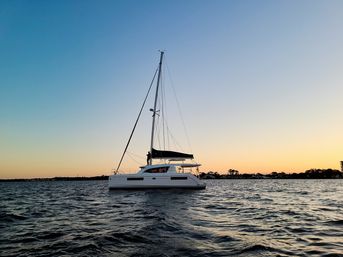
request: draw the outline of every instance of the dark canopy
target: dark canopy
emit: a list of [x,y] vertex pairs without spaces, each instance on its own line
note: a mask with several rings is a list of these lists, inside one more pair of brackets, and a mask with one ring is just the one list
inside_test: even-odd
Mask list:
[[150,158],[157,158],[155,159],[162,158],[160,159],[167,158],[177,158],[194,159],[193,154],[181,153],[182,152],[168,151],[164,151],[160,150],[152,149],[152,153],[150,154]]

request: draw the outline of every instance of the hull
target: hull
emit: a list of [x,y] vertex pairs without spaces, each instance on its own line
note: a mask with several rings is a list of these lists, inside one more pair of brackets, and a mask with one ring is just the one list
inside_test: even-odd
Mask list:
[[179,173],[177,174],[137,174],[115,175],[111,175],[109,178],[109,189],[113,190],[118,189],[124,190],[133,189],[205,189],[207,185],[193,175],[189,173]]

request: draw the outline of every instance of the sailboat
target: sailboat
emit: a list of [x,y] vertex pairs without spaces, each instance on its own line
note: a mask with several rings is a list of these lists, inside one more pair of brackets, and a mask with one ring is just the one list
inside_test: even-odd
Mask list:
[[[149,110],[153,112],[152,119],[152,126],[150,150],[147,155],[147,165],[141,166],[139,172],[132,174],[119,174],[119,168],[129,145],[131,139],[149,93],[154,80],[152,82],[144,101],[135,124],[117,168],[114,172],[114,174],[109,176],[109,189],[172,189],[176,188],[181,189],[205,189],[207,185],[191,172],[193,168],[199,169],[200,164],[191,162],[194,158],[193,154],[186,153],[168,150],[159,150],[154,148],[155,119],[158,114],[157,105],[161,77],[162,65],[164,53],[161,50],[158,68],[155,73],[154,78],[158,72],[154,102],[154,108]],[[159,160],[159,163],[154,163],[155,160]]]

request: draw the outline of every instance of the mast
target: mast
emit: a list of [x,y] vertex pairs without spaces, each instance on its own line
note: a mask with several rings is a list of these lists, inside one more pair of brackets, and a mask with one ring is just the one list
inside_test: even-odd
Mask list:
[[[153,114],[152,126],[151,139],[150,156],[152,153],[154,140],[155,120],[157,103],[159,86],[160,82],[162,65],[163,58],[164,52],[162,51],[160,51],[160,57],[158,73],[157,83],[155,97],[154,105]],[[150,157],[149,164],[152,165],[152,160],[151,156]]]

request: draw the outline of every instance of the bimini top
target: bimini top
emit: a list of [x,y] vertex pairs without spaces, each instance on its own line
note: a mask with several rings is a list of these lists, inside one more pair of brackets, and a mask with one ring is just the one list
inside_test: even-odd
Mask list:
[[164,159],[179,158],[190,159],[194,159],[194,158],[193,154],[181,153],[183,152],[167,151],[157,150],[153,148],[151,153],[148,153],[148,159]]

